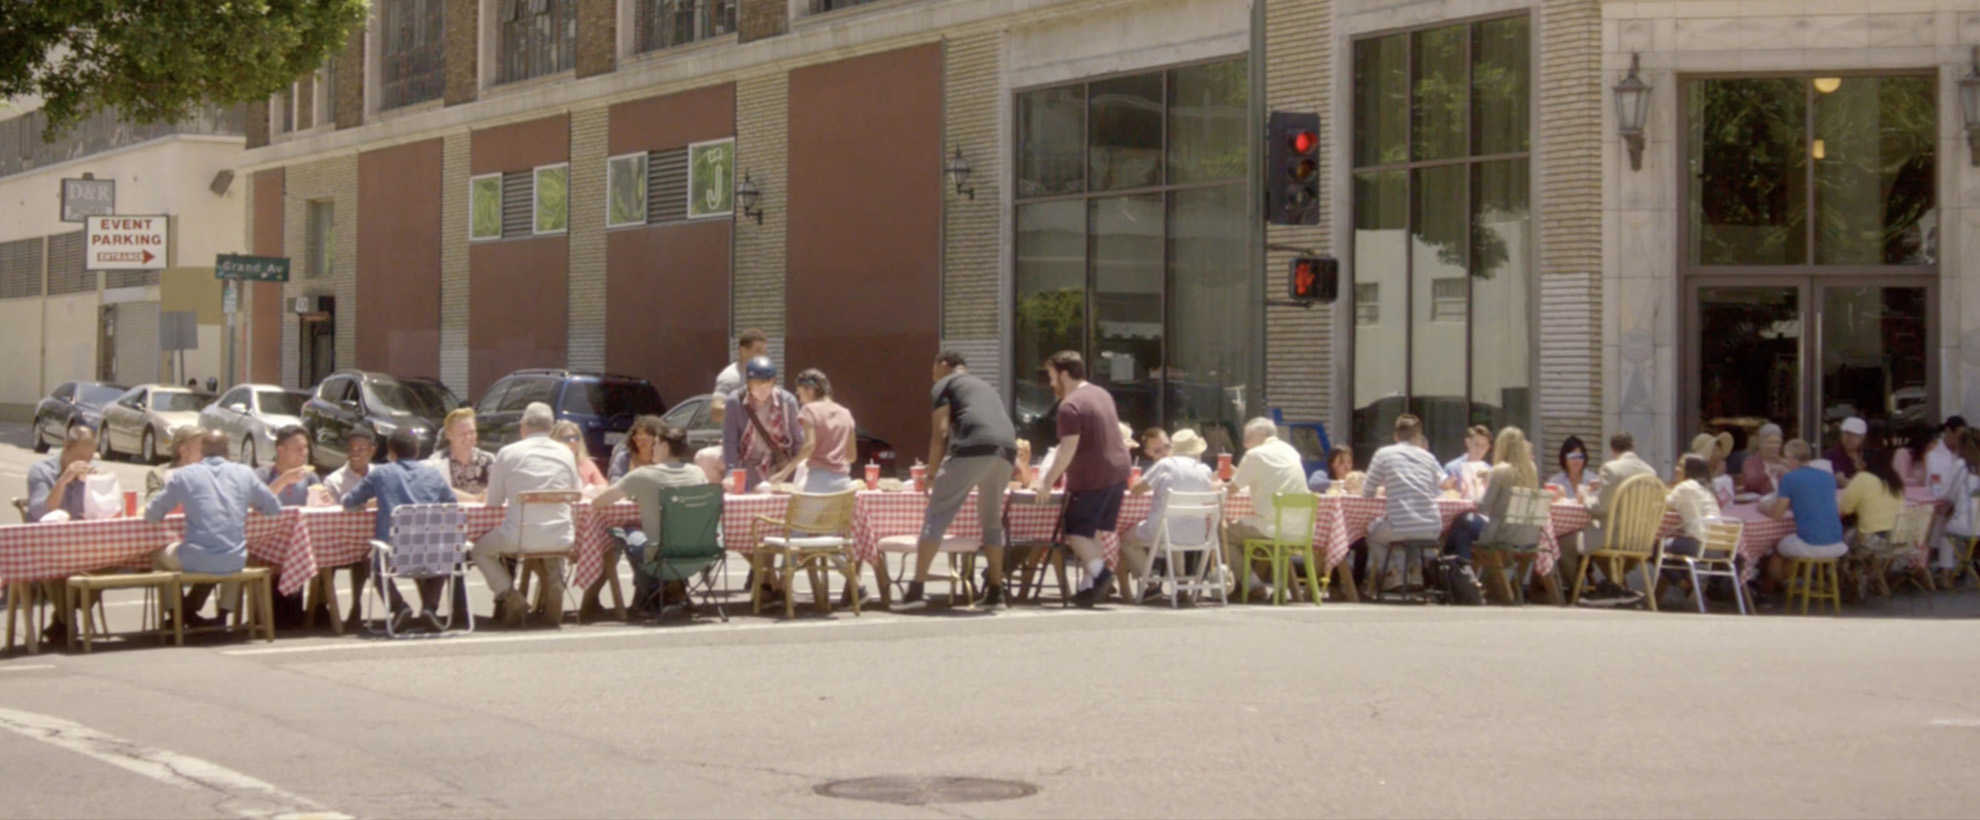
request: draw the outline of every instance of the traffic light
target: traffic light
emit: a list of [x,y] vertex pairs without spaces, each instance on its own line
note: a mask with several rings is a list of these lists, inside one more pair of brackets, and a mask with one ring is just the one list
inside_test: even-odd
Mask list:
[[1282,225],[1317,225],[1319,216],[1320,118],[1316,113],[1272,112],[1268,120],[1266,178],[1268,223]]
[[1323,256],[1298,256],[1290,260],[1288,275],[1289,296],[1292,300],[1303,303],[1315,301],[1330,303],[1336,301],[1338,294],[1339,273],[1337,258]]

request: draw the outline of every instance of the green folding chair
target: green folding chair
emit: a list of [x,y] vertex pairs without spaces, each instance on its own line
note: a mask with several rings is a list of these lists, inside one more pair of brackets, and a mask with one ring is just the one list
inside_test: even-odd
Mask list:
[[1242,560],[1239,566],[1231,568],[1241,580],[1242,598],[1249,600],[1252,573],[1250,567],[1254,561],[1266,561],[1270,568],[1274,605],[1285,604],[1287,596],[1286,590],[1293,577],[1291,562],[1294,555],[1304,555],[1305,577],[1311,601],[1320,606],[1324,594],[1319,566],[1323,558],[1316,555],[1313,546],[1319,496],[1311,492],[1275,493],[1272,504],[1275,511],[1275,530],[1280,536],[1274,539],[1246,538],[1242,544]]
[[[726,555],[720,533],[724,492],[720,485],[706,484],[662,489],[645,497],[636,497],[635,501],[644,509],[657,504],[660,511],[659,533],[649,533],[649,543],[637,566],[639,571],[656,581],[655,596],[663,593],[666,583],[683,582],[690,598],[699,591],[703,607],[713,607],[719,617],[726,622],[726,613],[715,598],[716,585],[715,576],[719,570],[722,588],[727,588]],[[654,608],[651,601],[640,601],[641,606]]]

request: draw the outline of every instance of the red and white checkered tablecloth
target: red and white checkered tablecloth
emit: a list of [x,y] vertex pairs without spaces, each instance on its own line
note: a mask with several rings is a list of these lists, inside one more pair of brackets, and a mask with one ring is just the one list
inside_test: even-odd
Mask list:
[[[370,557],[370,540],[375,536],[374,512],[370,510],[346,510],[334,508],[303,508],[298,522],[314,555],[313,574],[317,567],[339,567]],[[590,502],[580,503],[573,513],[577,536],[572,581],[578,588],[586,587],[602,574],[604,553],[609,545],[609,528],[639,523],[637,506],[628,501],[597,510]],[[506,512],[503,507],[469,503],[460,505],[467,514],[467,538],[471,542],[500,525]],[[291,592],[286,572],[283,587],[285,593]]]
[[[10,582],[58,581],[76,574],[115,568],[149,569],[151,554],[183,537],[183,516],[174,515],[159,523],[130,518],[0,526],[0,578]],[[316,570],[306,536],[299,538],[296,509],[287,509],[277,516],[249,515],[245,524],[249,555],[279,569],[284,594],[299,591]]]
[[[925,493],[905,492],[863,491],[858,494],[854,519],[855,553],[861,561],[870,561],[878,554],[880,539],[901,535],[919,535],[929,499]],[[1052,503],[1038,504],[1034,493],[1027,491],[1006,493],[1005,499],[1010,541],[1042,541],[1051,539],[1057,529],[1061,495],[1054,494]],[[983,535],[977,507],[978,494],[972,493],[950,525],[946,535],[953,538],[980,539]],[[1121,530],[1146,517],[1149,503],[1146,496],[1127,496],[1119,517]],[[1105,532],[1100,538],[1107,562],[1113,567],[1118,564],[1119,540],[1115,533]]]

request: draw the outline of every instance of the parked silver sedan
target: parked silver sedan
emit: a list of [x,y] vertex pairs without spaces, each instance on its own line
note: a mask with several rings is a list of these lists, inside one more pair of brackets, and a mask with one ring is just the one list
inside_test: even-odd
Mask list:
[[113,458],[121,454],[134,454],[148,464],[160,461],[160,446],[169,443],[173,430],[183,426],[197,426],[200,411],[213,400],[212,394],[171,385],[147,384],[132,388],[104,407],[98,436],[100,453],[106,458]]
[[231,388],[199,414],[199,427],[225,432],[230,442],[230,457],[252,466],[274,461],[275,433],[286,426],[300,425],[300,411],[309,394],[266,384],[242,384]]

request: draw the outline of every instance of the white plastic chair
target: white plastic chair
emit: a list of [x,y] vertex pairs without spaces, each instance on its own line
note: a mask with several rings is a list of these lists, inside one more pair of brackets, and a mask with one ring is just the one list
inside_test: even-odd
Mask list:
[[[1165,588],[1172,607],[1176,607],[1181,593],[1204,594],[1215,593],[1220,604],[1227,605],[1231,578],[1224,559],[1221,536],[1224,495],[1220,492],[1192,492],[1170,491],[1161,517],[1157,522],[1150,549],[1150,560],[1162,559],[1167,567],[1162,577],[1149,576],[1143,579],[1141,593],[1145,597],[1152,583]],[[1181,541],[1176,539],[1179,524],[1204,527],[1201,540]],[[1183,572],[1188,555],[1201,555],[1194,572]]]
[[1707,612],[1704,591],[1700,578],[1725,577],[1731,582],[1740,614],[1749,614],[1736,558],[1743,531],[1744,523],[1737,519],[1716,516],[1705,519],[1707,531],[1698,556],[1677,555],[1660,548],[1659,569],[1685,569],[1689,574],[1693,596],[1700,613]]
[[[456,611],[452,602],[460,600],[459,593],[466,580],[467,566],[465,551],[467,524],[466,514],[457,504],[402,504],[393,510],[390,528],[392,543],[371,540],[377,583],[371,585],[367,596],[379,598],[381,607],[389,612],[390,603],[381,585],[394,583],[397,578],[428,579],[444,576],[450,581],[444,594],[449,607],[444,627],[451,630],[457,617],[465,618],[465,633],[473,632],[474,620],[470,613]],[[384,618],[384,633],[393,638],[405,637],[393,632],[391,617]]]

